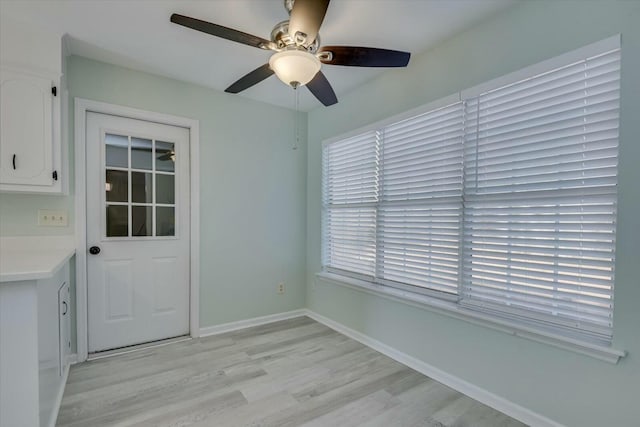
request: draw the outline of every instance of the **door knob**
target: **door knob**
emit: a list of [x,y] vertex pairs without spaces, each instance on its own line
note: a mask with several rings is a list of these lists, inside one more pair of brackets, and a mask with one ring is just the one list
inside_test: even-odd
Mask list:
[[99,254],[101,250],[100,247],[97,246],[93,246],[89,248],[89,253],[93,255],[95,255]]

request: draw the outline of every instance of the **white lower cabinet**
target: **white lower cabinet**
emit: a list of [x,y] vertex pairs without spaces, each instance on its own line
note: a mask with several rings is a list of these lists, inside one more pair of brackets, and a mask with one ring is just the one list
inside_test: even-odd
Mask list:
[[58,291],[58,319],[59,341],[59,375],[63,376],[67,360],[71,350],[70,321],[70,291],[68,281],[65,281],[60,287]]
[[35,280],[9,281],[0,283],[0,379],[0,427],[47,427],[54,426],[63,391],[70,345],[69,298],[69,263],[67,262],[51,278]]
[[41,427],[53,426],[56,421],[52,419],[57,413],[64,377],[70,345],[69,300],[69,268],[68,263],[50,279],[38,281],[38,359],[39,381],[39,414]]

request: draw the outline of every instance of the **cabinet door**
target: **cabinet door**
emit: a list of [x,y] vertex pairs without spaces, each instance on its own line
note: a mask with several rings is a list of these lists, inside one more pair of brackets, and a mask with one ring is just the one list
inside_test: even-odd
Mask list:
[[70,294],[68,282],[64,282],[58,291],[59,313],[58,320],[59,318],[59,349],[60,355],[59,359],[60,363],[59,370],[59,375],[63,374],[66,363],[67,356],[70,354],[71,345],[70,338]]
[[53,96],[52,92],[53,82],[50,78],[40,77],[36,75],[3,67],[0,70],[0,183],[9,184],[48,186],[53,185],[53,141],[52,114]]

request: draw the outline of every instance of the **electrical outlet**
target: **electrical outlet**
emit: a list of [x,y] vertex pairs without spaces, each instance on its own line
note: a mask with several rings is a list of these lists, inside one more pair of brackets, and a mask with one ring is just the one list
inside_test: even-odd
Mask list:
[[66,227],[68,224],[68,215],[66,210],[50,210],[42,209],[38,211],[38,226],[57,226]]
[[277,286],[277,293],[280,294],[284,294],[285,292],[285,286],[284,282],[280,282]]

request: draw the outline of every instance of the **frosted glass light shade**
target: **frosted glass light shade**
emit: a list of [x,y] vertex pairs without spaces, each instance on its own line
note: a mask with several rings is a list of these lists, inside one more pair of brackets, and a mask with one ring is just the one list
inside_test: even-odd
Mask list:
[[269,65],[281,81],[288,85],[294,86],[295,81],[300,85],[304,85],[311,81],[320,69],[321,65],[320,61],[312,54],[305,51],[297,50],[287,50],[273,54],[269,61]]

